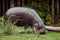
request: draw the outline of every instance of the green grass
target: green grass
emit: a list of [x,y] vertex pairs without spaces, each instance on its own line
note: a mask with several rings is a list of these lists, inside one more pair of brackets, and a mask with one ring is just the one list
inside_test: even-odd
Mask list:
[[[0,40],[60,40],[60,32],[47,31],[46,30],[46,34],[44,35],[39,34],[41,35],[38,34],[34,34],[33,35],[32,30],[28,29],[27,33],[28,32],[29,33],[25,34],[22,32],[21,32],[17,34],[8,35],[3,33],[2,25],[0,25],[0,36]],[[19,27],[14,30],[20,31],[24,29],[20,27]],[[2,23],[3,25],[2,20],[0,20],[0,24]]]
[[[0,33],[0,40],[60,40],[60,33],[58,32],[48,31],[47,30],[45,35],[40,35],[42,34],[38,35],[40,34],[34,34],[31,32],[26,34],[22,33],[10,35],[7,35],[3,33]],[[19,28],[18,29],[19,31]],[[29,32],[29,31],[28,30],[28,32]]]

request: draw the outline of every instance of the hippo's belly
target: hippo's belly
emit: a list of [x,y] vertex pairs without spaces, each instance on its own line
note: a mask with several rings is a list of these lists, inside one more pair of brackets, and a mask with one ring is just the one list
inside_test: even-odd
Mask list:
[[[34,20],[33,16],[29,15],[31,14],[21,13],[14,13],[16,14],[11,14],[16,16],[12,16],[12,22],[15,23],[13,22],[18,21],[14,24],[18,26],[23,26],[27,25],[31,26],[32,24],[33,18]],[[11,15],[8,17],[9,18]]]

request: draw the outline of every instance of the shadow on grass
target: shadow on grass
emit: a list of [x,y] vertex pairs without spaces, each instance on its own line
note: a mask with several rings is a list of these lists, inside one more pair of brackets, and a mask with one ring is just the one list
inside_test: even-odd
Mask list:
[[60,31],[48,30],[50,32],[55,32],[60,33]]

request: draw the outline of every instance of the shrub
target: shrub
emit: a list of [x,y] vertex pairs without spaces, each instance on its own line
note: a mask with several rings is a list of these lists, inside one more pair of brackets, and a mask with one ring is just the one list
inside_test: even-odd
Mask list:
[[46,25],[51,25],[51,23],[53,20],[50,14],[49,13],[46,17]]
[[[2,29],[3,30],[3,33],[7,34],[7,35],[16,34],[19,32],[16,30],[17,27],[12,24],[9,20],[8,21],[4,21],[4,19],[3,18],[0,19],[1,23],[0,23],[0,26]],[[2,20],[1,20],[2,19]]]

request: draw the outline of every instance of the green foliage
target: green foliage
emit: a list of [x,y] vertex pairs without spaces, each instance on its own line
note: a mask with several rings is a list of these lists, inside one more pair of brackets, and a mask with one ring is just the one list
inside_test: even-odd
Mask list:
[[46,17],[46,25],[51,25],[52,20],[53,20],[50,14],[49,13]]
[[39,3],[37,4],[36,2],[32,1],[32,3],[24,6],[29,7],[36,10],[37,11],[46,12],[46,5],[43,3]]
[[2,32],[8,35],[13,34],[14,34],[18,33],[15,26],[8,20],[9,21],[4,21],[4,19],[2,17],[0,20],[0,27],[2,30],[0,31],[4,31]]
[[38,14],[41,18],[43,21],[44,23],[45,21],[45,13],[41,12],[38,12]]
[[13,34],[14,26],[13,24],[12,26],[12,23],[8,21],[6,23],[5,21],[4,27],[5,25],[4,29],[4,33],[9,35],[12,34]]
[[2,18],[0,18],[0,33],[4,32],[3,31],[3,27],[4,27],[3,23],[4,19]]

